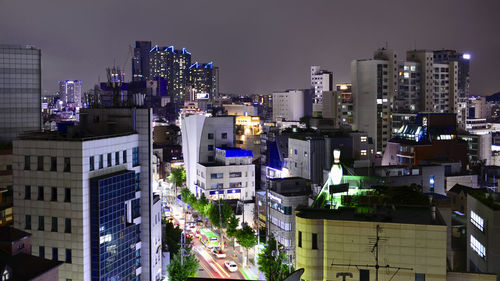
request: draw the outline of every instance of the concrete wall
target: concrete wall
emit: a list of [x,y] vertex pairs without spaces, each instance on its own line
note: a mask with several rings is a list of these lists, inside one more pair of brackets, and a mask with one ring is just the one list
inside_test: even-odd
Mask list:
[[[353,272],[353,280],[360,280],[359,272],[355,266],[331,266],[332,263],[339,264],[375,264],[374,256],[371,252],[376,234],[376,226],[380,225],[382,230],[379,251],[379,260],[381,264],[388,264],[392,266],[412,268],[414,270],[400,270],[392,280],[398,281],[415,279],[415,273],[425,273],[425,280],[440,281],[446,280],[446,226],[423,225],[354,221],[308,219],[296,217],[296,268],[304,268],[305,272],[301,278],[308,281],[323,280],[337,280],[336,273],[341,272]],[[379,270],[379,280],[386,280],[390,279],[394,271]],[[312,249],[312,233],[318,233],[318,250]],[[298,231],[302,231],[302,247],[298,247]],[[370,280],[375,280],[375,270],[371,268],[362,268],[370,270]]]

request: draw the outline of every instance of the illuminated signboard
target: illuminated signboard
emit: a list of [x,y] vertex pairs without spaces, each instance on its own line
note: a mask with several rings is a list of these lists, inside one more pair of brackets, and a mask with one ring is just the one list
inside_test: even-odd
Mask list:
[[208,100],[209,98],[209,93],[197,93],[196,95],[196,99],[199,100]]
[[259,125],[260,123],[260,117],[256,116],[237,116],[235,119],[236,126],[237,125]]

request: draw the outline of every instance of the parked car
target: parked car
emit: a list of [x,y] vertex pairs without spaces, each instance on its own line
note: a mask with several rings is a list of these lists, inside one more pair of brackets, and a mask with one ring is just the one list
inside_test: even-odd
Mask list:
[[226,267],[230,272],[234,272],[238,270],[238,266],[237,265],[234,261],[228,261],[230,260],[226,261],[225,260],[224,264]]
[[218,247],[214,247],[211,252],[215,255],[215,257],[219,259],[226,258],[226,253],[225,253]]

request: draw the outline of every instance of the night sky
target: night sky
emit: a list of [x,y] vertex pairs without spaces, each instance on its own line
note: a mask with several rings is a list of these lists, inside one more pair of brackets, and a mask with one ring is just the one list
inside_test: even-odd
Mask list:
[[220,87],[222,93],[254,94],[294,88],[304,88],[309,86],[310,65],[320,65],[334,73],[334,82],[350,82],[350,60],[355,59],[371,58],[374,50],[386,44],[397,52],[400,59],[404,59],[406,50],[415,48],[420,49],[454,49],[471,53],[471,95],[486,95],[500,90],[500,0],[463,1],[459,0],[405,1],[367,0],[363,1],[313,0],[180,0],[176,1],[124,0],[42,0],[0,0],[0,43],[19,44],[30,44],[42,49],[43,79],[42,86],[45,91],[57,91],[57,81],[71,79],[83,80],[85,90],[93,87],[99,77],[104,80],[106,67],[115,64],[124,68],[128,81],[131,70],[129,47],[137,40],[151,40],[153,44],[187,48],[193,54],[193,62],[211,62],[220,67]]

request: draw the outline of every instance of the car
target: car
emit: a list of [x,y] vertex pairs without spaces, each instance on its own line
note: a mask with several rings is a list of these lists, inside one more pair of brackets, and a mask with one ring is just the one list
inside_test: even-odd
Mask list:
[[196,226],[193,224],[191,224],[186,227],[187,228],[186,230],[194,233],[195,231],[196,233]]
[[236,272],[238,270],[238,266],[237,265],[234,261],[228,261],[230,260],[226,261],[225,260],[224,264],[229,271],[232,272]]
[[215,257],[219,259],[226,258],[226,253],[225,253],[218,247],[214,247],[211,252],[215,255]]

